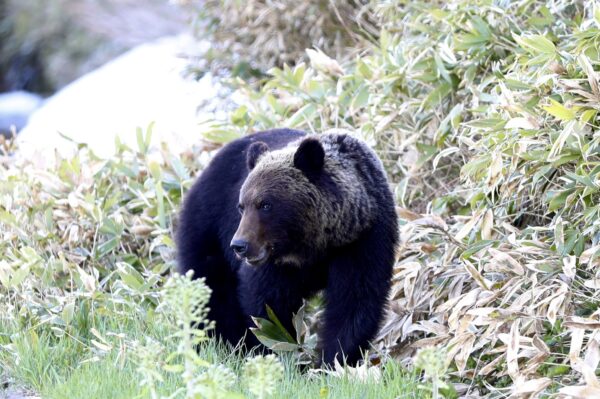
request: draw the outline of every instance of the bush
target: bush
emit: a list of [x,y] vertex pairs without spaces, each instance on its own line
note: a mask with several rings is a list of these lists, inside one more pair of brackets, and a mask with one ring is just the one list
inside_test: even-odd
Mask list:
[[[229,121],[205,125],[205,134],[213,139],[276,126],[297,127],[317,132],[330,128],[350,128],[377,148],[390,174],[396,193],[402,225],[402,241],[389,317],[380,334],[380,347],[401,358],[413,355],[418,347],[444,346],[452,380],[469,382],[469,393],[506,392],[519,396],[556,391],[572,394],[588,389],[596,392],[598,309],[598,228],[599,128],[598,124],[600,9],[590,1],[534,1],[498,2],[463,0],[446,3],[374,1],[372,6],[381,28],[379,43],[360,56],[331,58],[320,52],[309,52],[311,64],[271,69],[269,79],[259,88],[240,81],[236,82],[249,101],[232,114]],[[582,375],[585,385],[565,387]]]
[[[213,350],[198,351],[199,346],[206,343],[212,323],[206,319],[210,290],[201,279],[191,280],[190,276],[169,276],[173,261],[172,225],[184,191],[191,185],[192,177],[206,158],[192,153],[175,157],[165,145],[160,153],[149,150],[152,130],[151,125],[145,134],[138,129],[138,150],[133,150],[117,142],[117,154],[109,159],[100,159],[84,145],[71,159],[57,158],[55,166],[46,169],[11,154],[15,149],[10,142],[0,142],[0,252],[4,254],[0,261],[0,334],[2,372],[24,375],[40,390],[68,379],[69,368],[116,357],[112,361],[128,372],[133,362],[141,378],[142,393],[152,398],[164,397],[166,389],[173,388],[169,395],[183,395],[188,398],[215,398],[272,397],[283,366],[275,356],[249,358],[243,381],[251,387],[247,396],[235,392],[238,376],[225,365],[214,364],[201,356],[225,351],[213,342]],[[65,365],[60,376],[52,373],[54,365]],[[81,390],[76,384],[66,384],[64,389]],[[113,369],[98,371],[110,374]],[[112,392],[101,397],[114,397]]]
[[[316,0],[305,1],[281,0],[274,1],[254,0],[249,1],[227,0],[211,0],[192,3],[198,11],[198,37],[210,39],[212,47],[207,58],[212,61],[212,68],[217,70],[219,66],[233,67],[236,74],[247,76],[264,72],[274,65],[281,66],[285,63],[294,64],[305,57],[305,49],[317,47],[329,53],[341,56],[351,47],[355,48],[370,34],[378,34],[371,26],[368,2],[359,0],[346,1]],[[207,34],[206,24],[209,28]]]
[[[314,379],[299,370],[292,356],[261,356],[244,358],[248,353],[208,338],[207,331],[213,325],[206,319],[209,290],[202,279],[190,280],[189,276],[170,276],[173,263],[172,230],[183,193],[190,187],[193,175],[206,164],[209,154],[195,150],[175,156],[166,146],[150,150],[151,126],[146,133],[138,132],[138,148],[134,150],[116,142],[116,155],[102,160],[83,144],[77,153],[68,159],[58,158],[53,166],[39,167],[34,160],[21,158],[12,143],[0,140],[0,253],[0,326],[0,373],[12,383],[24,383],[45,398],[183,397],[190,398],[315,397],[346,398],[353,394],[371,397],[388,397],[413,394],[417,388],[414,377],[390,360],[384,373],[373,367],[364,367],[351,373],[342,367]],[[310,346],[310,339],[301,335],[305,345]]]

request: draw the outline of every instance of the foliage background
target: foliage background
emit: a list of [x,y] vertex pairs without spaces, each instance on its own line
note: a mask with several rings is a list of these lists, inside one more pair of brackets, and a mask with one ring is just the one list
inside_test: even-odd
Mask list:
[[362,53],[331,57],[318,50],[306,50],[311,62],[271,69],[269,78],[257,85],[235,82],[250,101],[232,114],[231,120],[206,126],[207,137],[227,137],[276,126],[295,127],[317,132],[330,128],[348,128],[373,144],[386,164],[395,189],[402,225],[402,239],[389,318],[380,335],[380,345],[393,356],[405,360],[421,347],[444,347],[450,375],[463,393],[499,393],[521,397],[556,391],[585,398],[600,394],[594,373],[599,361],[598,325],[598,125],[600,10],[596,1],[462,1],[442,2],[372,1],[368,12],[381,30]]
[[[223,6],[223,14],[237,17],[218,20],[211,35],[219,52],[247,48],[249,52],[229,60],[231,68],[246,64],[258,71],[249,82],[235,77],[230,82],[247,101],[226,120],[208,122],[201,127],[206,140],[220,144],[246,133],[277,126],[295,127],[317,132],[332,128],[348,128],[373,145],[386,165],[398,203],[402,242],[396,267],[389,314],[376,343],[381,353],[409,364],[420,349],[433,348],[444,356],[445,377],[460,394],[523,397],[552,394],[591,398],[600,395],[600,384],[595,375],[600,357],[598,198],[600,164],[598,143],[600,7],[595,1],[485,0],[424,1],[374,0],[337,15],[335,8],[324,8],[319,43],[311,36],[309,50],[269,41],[280,33],[294,44],[307,34],[276,14],[268,14],[276,23],[251,25],[253,33],[235,28],[272,6],[289,7],[288,2],[251,2],[251,11],[238,1],[209,2],[208,14]],[[0,252],[0,294],[7,305],[2,322],[35,330],[41,328],[56,339],[88,332],[80,323],[90,323],[86,316],[152,314],[162,276],[172,265],[172,225],[181,197],[210,156],[202,147],[177,157],[165,148],[149,153],[149,141],[140,132],[138,150],[119,148],[115,159],[101,160],[85,149],[72,160],[58,160],[55,170],[39,170],[26,161],[14,161],[7,143],[0,173]],[[294,16],[300,28],[308,26],[303,14]],[[3,345],[14,348],[11,336],[2,335]],[[356,41],[348,51],[340,36]],[[87,353],[96,353],[98,346],[90,342]],[[340,21],[341,29],[324,28]]]

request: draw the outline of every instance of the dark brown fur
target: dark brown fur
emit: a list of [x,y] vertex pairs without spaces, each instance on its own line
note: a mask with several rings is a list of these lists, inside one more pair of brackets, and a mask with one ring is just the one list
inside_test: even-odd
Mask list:
[[[394,203],[380,160],[365,143],[347,134],[304,135],[300,132],[283,129],[259,133],[232,143],[223,149],[207,169],[186,200],[178,233],[178,244],[181,270],[193,269],[197,276],[205,277],[213,290],[210,317],[216,320],[218,333],[234,344],[244,333],[243,322],[251,324],[248,315],[266,317],[265,305],[270,305],[288,330],[292,330],[291,316],[305,299],[320,290],[325,290],[326,306],[320,340],[323,361],[328,364],[343,355],[349,363],[355,363],[375,333],[382,318],[389,290],[398,236]],[[247,251],[235,255],[228,246],[236,240],[247,244]],[[250,344],[257,342],[250,337]]]

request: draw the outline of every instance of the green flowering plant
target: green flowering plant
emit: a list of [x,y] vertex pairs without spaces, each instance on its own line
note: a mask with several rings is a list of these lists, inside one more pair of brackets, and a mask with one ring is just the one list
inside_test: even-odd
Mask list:
[[248,359],[244,365],[243,378],[248,388],[249,392],[253,394],[257,399],[265,399],[273,395],[275,391],[277,382],[282,378],[284,369],[278,358],[273,353],[265,356],[261,355]]

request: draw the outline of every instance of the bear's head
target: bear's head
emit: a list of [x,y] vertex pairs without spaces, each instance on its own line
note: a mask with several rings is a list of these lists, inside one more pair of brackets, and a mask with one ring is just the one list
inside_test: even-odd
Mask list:
[[238,208],[241,214],[241,219],[237,230],[231,242],[231,247],[238,257],[251,265],[257,266],[267,262],[301,264],[317,254],[321,244],[323,224],[319,210],[324,196],[317,187],[324,171],[325,159],[325,152],[320,142],[314,138],[306,138],[297,146],[271,151],[265,142],[255,142],[247,148],[247,165],[249,173],[240,191]]

